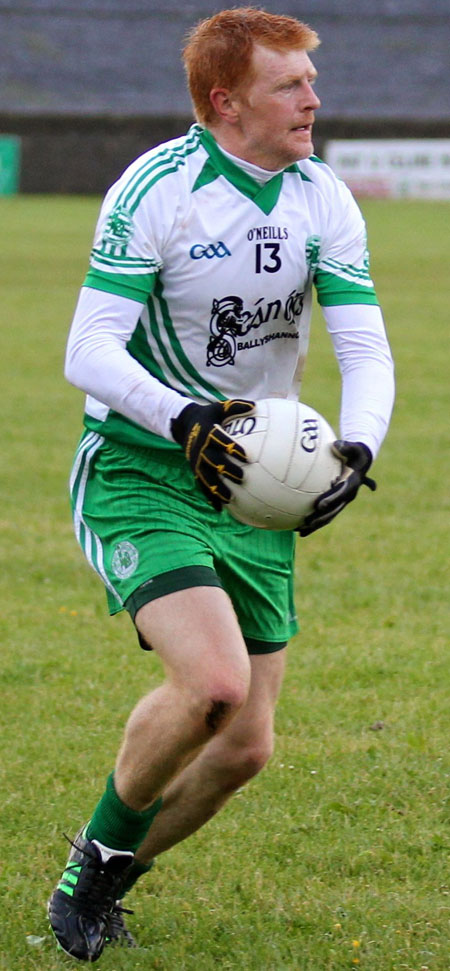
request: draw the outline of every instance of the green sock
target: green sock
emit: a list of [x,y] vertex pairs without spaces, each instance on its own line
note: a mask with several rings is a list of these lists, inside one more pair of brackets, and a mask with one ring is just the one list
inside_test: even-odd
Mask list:
[[116,791],[114,783],[114,773],[111,773],[107,780],[106,790],[96,807],[87,828],[86,835],[88,839],[95,839],[111,849],[124,850],[135,852],[143,841],[154,818],[162,805],[162,798],[157,799],[148,809],[141,812],[135,811],[122,802]]
[[149,871],[150,871],[154,864],[154,860],[151,860],[149,864],[142,864],[139,860],[135,859],[126,873],[126,879],[122,891],[122,897],[131,890],[139,878]]

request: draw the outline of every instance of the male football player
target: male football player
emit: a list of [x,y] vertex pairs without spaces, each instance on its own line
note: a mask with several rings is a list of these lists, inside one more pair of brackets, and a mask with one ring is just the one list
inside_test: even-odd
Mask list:
[[159,854],[194,832],[222,807],[233,792],[263,768],[272,751],[274,710],[283,675],[287,641],[297,630],[293,600],[294,533],[257,530],[237,523],[227,514],[228,480],[242,480],[246,453],[233,443],[222,426],[226,418],[250,414],[256,398],[298,398],[308,343],[313,285],[343,374],[340,437],[335,447],[347,467],[345,477],[320,499],[301,532],[305,536],[327,523],[355,497],[361,484],[375,485],[366,475],[385,435],[393,402],[393,367],[382,318],[369,272],[363,219],[347,188],[313,153],[312,131],[319,100],[314,88],[316,72],[310,56],[319,42],[316,33],[298,20],[250,8],[223,10],[193,28],[183,54],[197,121],[185,136],[154,148],[132,164],[106,195],[97,226],[89,269],[77,305],[67,350],[66,378],[87,393],[83,433],[74,462],[71,483],[76,536],[88,560],[104,581],[111,614],[126,608],[134,622],[141,647],[158,652],[167,676],[157,690],[143,696],[129,718],[117,759],[104,792],[75,837],[67,865],[49,903],[50,922],[59,944],[72,957],[94,962],[111,939],[132,943],[118,903]]

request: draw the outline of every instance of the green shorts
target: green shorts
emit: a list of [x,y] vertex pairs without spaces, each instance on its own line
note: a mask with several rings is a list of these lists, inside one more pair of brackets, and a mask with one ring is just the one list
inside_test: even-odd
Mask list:
[[140,607],[152,600],[178,590],[199,586],[220,586],[230,595],[249,653],[265,653],[281,649],[298,629],[293,600],[293,564],[295,537],[291,531],[266,531],[243,525],[234,520],[225,509],[218,514],[199,490],[187,461],[180,449],[153,450],[117,445],[92,432],[84,432],[76,453],[71,478],[71,492],[76,536],[89,562],[105,583],[110,614],[127,609],[133,618]]

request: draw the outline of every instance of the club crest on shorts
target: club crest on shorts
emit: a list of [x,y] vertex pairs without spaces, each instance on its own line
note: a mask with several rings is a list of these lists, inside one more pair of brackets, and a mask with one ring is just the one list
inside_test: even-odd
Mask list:
[[115,547],[112,559],[112,569],[116,577],[120,579],[125,579],[131,576],[137,568],[139,560],[139,554],[137,549],[130,541],[122,541]]

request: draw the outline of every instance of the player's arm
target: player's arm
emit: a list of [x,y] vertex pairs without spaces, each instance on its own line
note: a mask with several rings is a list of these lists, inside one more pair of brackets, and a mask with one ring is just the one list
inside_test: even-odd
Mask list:
[[342,375],[342,392],[340,425],[341,439],[335,443],[334,449],[345,465],[343,477],[329,490],[316,500],[314,512],[303,523],[300,534],[306,536],[332,521],[357,495],[361,485],[366,485],[373,491],[376,487],[374,480],[368,477],[367,473],[384,439],[390,420],[394,398],[394,368],[380,308],[374,305],[352,304],[345,306],[322,307]]
[[79,297],[68,339],[65,364],[65,375],[68,381],[86,393],[150,431],[172,440],[170,424],[186,404],[186,398],[157,380],[128,353],[127,344],[134,331],[143,308],[141,303],[119,295],[83,286]]
[[181,444],[199,485],[217,510],[232,497],[223,479],[228,477],[239,483],[243,475],[241,463],[245,461],[245,453],[220,426],[223,420],[250,413],[254,403],[245,401],[227,401],[208,404],[186,403],[186,397],[157,380],[128,353],[127,345],[136,327],[143,305],[134,300],[84,286],[81,292],[70,331],[66,355],[65,376],[75,386],[150,431]]
[[334,446],[345,465],[343,477],[333,488],[316,500],[315,510],[302,527],[302,534],[307,535],[329,522],[356,497],[362,484],[374,490],[376,484],[366,476],[386,433],[392,409],[394,396],[393,364],[382,317],[369,268],[365,225],[361,212],[346,185],[335,177],[326,165],[321,170],[326,205],[322,215],[322,230],[319,255],[314,277],[318,300],[324,314],[342,376],[340,439]]

